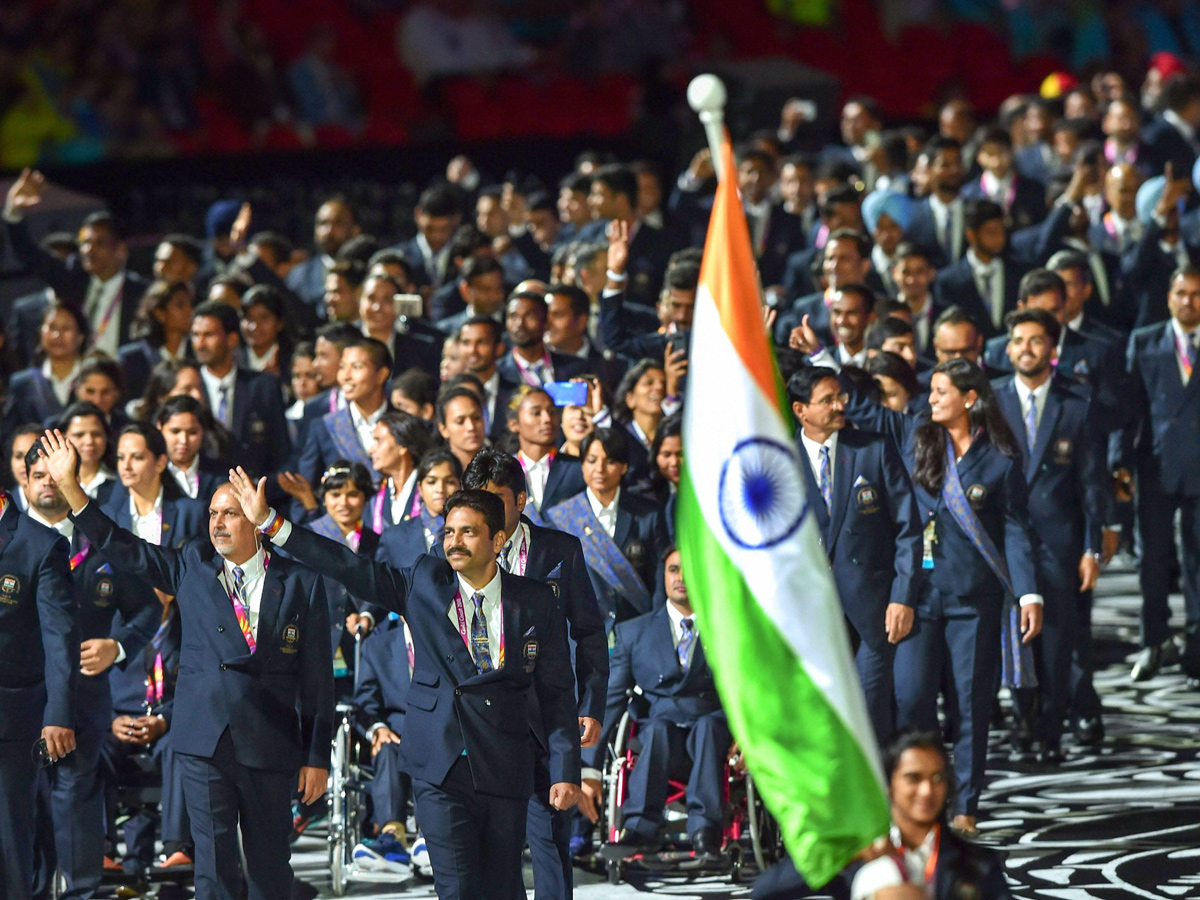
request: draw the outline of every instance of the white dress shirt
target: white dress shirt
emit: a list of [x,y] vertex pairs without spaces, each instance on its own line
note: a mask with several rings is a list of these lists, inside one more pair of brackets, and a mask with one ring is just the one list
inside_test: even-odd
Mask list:
[[[243,572],[243,601],[247,607],[251,631],[257,641],[258,635],[258,628],[265,577],[265,550],[260,546],[256,554],[241,565]],[[222,570],[218,576],[227,592],[232,595],[235,583],[233,571],[234,565],[226,558]]]
[[925,886],[925,869],[937,843],[938,827],[931,828],[920,846],[912,849],[903,846],[899,829],[892,825],[890,838],[894,846],[903,848],[902,855],[904,869],[902,873],[897,858],[889,853],[865,864],[856,872],[851,885],[851,900],[871,900],[879,890],[907,883],[919,886]]
[[[534,361],[528,361],[514,350],[512,356],[514,362],[517,367],[523,382],[532,386],[536,384],[544,384],[556,380],[552,363],[550,362],[549,353],[545,352],[541,359]],[[535,365],[541,365],[540,375],[531,369]]]
[[[683,632],[682,622],[685,617],[681,611],[671,602],[667,602],[666,607],[670,623],[674,648],[677,649],[682,638]],[[694,638],[698,636],[698,626],[694,615],[686,617],[691,619]],[[694,654],[695,646],[695,639],[693,644],[689,655]]]
[[615,533],[620,494],[619,486],[610,505],[606,507],[602,505],[590,488],[586,489],[587,498],[592,511],[610,538],[615,537]]
[[91,499],[95,499],[101,486],[105,483],[114,480],[115,476],[112,472],[103,467],[101,467],[91,481],[85,485],[81,483],[81,487],[86,495]]
[[353,425],[360,444],[366,453],[370,453],[374,446],[375,442],[374,432],[375,426],[387,410],[386,399],[375,411],[368,416],[363,415],[356,403],[351,403],[349,407]]
[[1187,332],[1182,328],[1177,319],[1173,318],[1170,320],[1172,331],[1172,338],[1175,343],[1176,349],[1175,357],[1179,370],[1182,383],[1186,386],[1190,380],[1187,372],[1184,367],[1183,362],[1178,351],[1181,343],[1185,344],[1193,341],[1197,335],[1197,331]]
[[162,532],[162,518],[163,490],[161,486],[154,504],[150,512],[144,516],[139,515],[135,498],[131,491],[129,498],[132,532],[137,537],[157,547],[161,544]]
[[[393,523],[400,523],[408,512],[407,503],[417,479],[417,471],[415,468],[403,484],[398,492],[392,490],[390,499],[391,505],[391,514]],[[389,487],[391,482],[389,478]]]
[[801,442],[812,469],[814,480],[820,485],[820,456],[822,447],[828,447],[829,453],[830,481],[831,489],[833,485],[834,470],[837,448],[838,433],[834,432],[824,444],[817,443],[808,437],[805,433],[801,430]]
[[182,469],[172,462],[168,462],[168,470],[183,491],[189,498],[196,499],[198,495],[199,483],[199,477],[200,455],[198,454],[186,470]]
[[[510,539],[502,551],[505,555],[505,562],[508,571],[513,574],[524,576],[528,560],[528,555],[531,536],[529,528],[522,520],[518,525]],[[525,550],[525,566],[521,562],[521,550],[523,546]]]
[[1005,290],[1003,264],[998,256],[986,264],[978,258],[972,248],[966,252],[977,290],[994,324],[998,327],[1003,323]]
[[102,351],[113,358],[117,358],[120,343],[121,309],[122,292],[125,276],[123,269],[105,281],[95,276],[91,277],[85,298],[85,306],[84,311],[91,327],[91,347]]
[[229,427],[233,420],[233,412],[234,394],[237,372],[237,367],[235,363],[225,376],[219,378],[209,370],[208,366],[201,366],[201,374],[212,415],[217,418],[220,410],[222,396],[225,392],[227,399],[226,414],[221,423]]
[[[917,351],[922,352],[931,346],[933,321],[933,302],[932,295],[926,294],[923,305],[920,311],[912,311],[912,325],[917,342]],[[909,303],[910,310],[912,310],[911,303]]]
[[495,420],[495,416],[497,412],[504,413],[495,409],[500,379],[498,371],[494,371],[492,376],[483,384],[485,400],[484,409],[486,427],[490,431],[491,427]]
[[246,359],[249,369],[255,372],[262,372],[275,363],[280,349],[278,343],[273,343],[262,356],[258,355],[248,344],[246,347]]
[[929,194],[930,208],[935,220],[938,241],[944,248],[947,241],[950,245],[949,252],[951,263],[956,261],[962,256],[963,230],[963,203],[961,197],[957,197],[948,204],[943,203],[935,194]]
[[844,344],[840,343],[836,344],[836,351],[839,362],[843,365],[851,365],[859,367],[865,367],[868,357],[868,349],[865,342],[857,353],[850,353]]
[[519,451],[518,458],[525,472],[529,496],[535,508],[540,511],[551,465],[553,458],[553,454],[547,452],[540,460],[534,461]]
[[[487,627],[489,653],[493,670],[500,667],[500,648],[503,632],[503,625],[500,571],[498,567],[493,579],[479,591],[484,597],[482,608]],[[459,574],[458,581],[467,630],[467,637],[469,643],[471,623],[475,608],[472,597],[476,591]],[[460,630],[456,606],[452,601],[447,614],[456,630]],[[474,654],[474,647],[469,645],[469,650]]]
[[1027,386],[1020,377],[1016,377],[1013,382],[1017,393],[1021,409],[1022,421],[1026,422],[1031,402],[1036,409],[1035,418],[1035,423],[1039,427],[1045,407],[1047,397],[1049,392],[1051,379],[1047,378],[1041,385],[1032,389]]
[[64,407],[69,404],[71,392],[81,368],[81,360],[77,359],[67,376],[61,379],[55,377],[52,370],[51,362],[48,358],[41,366],[41,374],[47,379],[58,402]]

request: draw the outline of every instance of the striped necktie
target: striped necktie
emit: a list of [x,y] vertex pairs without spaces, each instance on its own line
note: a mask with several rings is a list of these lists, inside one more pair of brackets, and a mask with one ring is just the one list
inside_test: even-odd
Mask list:
[[681,634],[677,649],[677,654],[681,668],[684,672],[688,671],[690,663],[690,652],[695,636],[693,619],[689,617],[681,619]]
[[239,566],[234,566],[232,570],[234,577],[234,590],[231,595],[231,599],[240,628],[252,655],[256,650],[256,641],[251,626],[248,605],[245,601],[245,593],[244,570]]
[[832,476],[828,446],[821,446],[820,451],[819,472],[818,485],[827,509],[832,511]]
[[1037,418],[1037,406],[1036,397],[1032,394],[1029,395],[1029,403],[1025,419],[1025,427],[1026,431],[1027,445],[1030,455],[1032,455],[1036,442]]
[[493,667],[490,655],[489,639],[486,619],[483,612],[484,595],[480,592],[475,592],[471,598],[475,608],[472,618],[471,627],[471,635],[472,651],[475,659],[477,671],[481,674],[493,671]]

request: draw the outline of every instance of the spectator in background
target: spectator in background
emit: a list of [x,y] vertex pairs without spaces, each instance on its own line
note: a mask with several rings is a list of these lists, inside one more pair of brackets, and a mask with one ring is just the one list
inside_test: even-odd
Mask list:
[[329,26],[319,25],[311,29],[306,52],[290,65],[288,72],[288,80],[297,104],[297,118],[308,127],[334,126],[357,132],[362,127],[357,88],[351,77],[333,61],[337,35]]
[[491,73],[526,67],[536,59],[535,52],[517,41],[504,22],[466,0],[439,0],[439,3],[420,2],[411,7],[398,26],[397,47],[400,60],[419,82],[426,83],[442,77]]
[[317,253],[307,260],[293,267],[287,274],[287,286],[306,303],[315,308],[319,306],[328,289],[327,277],[335,265],[338,253],[348,240],[360,234],[361,230],[356,214],[344,196],[336,195],[326,200],[317,210],[314,226],[314,242]]

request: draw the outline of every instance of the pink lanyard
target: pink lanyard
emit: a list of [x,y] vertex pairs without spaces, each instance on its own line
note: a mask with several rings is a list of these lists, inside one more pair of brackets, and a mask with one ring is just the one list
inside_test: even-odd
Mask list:
[[1185,373],[1188,380],[1192,377],[1193,367],[1189,357],[1187,345],[1173,329],[1177,353],[1182,368]]
[[91,549],[91,544],[85,540],[82,548],[70,558],[69,562],[70,570],[73,571],[86,560],[90,553]]
[[382,534],[383,526],[383,506],[385,502],[390,502],[390,498],[388,490],[390,483],[390,478],[384,478],[383,482],[375,499],[375,507],[373,515],[373,525],[372,530],[378,534]]
[[[471,637],[466,618],[464,603],[461,596],[461,588],[455,593],[454,602],[460,636],[468,650],[472,649]],[[503,668],[505,656],[505,639],[503,630],[501,626],[499,657],[499,665],[495,668]],[[501,624],[503,621],[503,604],[501,600],[500,609]]]
[[363,527],[360,520],[354,531],[346,537],[347,545],[357,554],[361,541]]
[[[1016,181],[1014,177],[1008,188],[1005,192],[1003,200],[1001,202],[1005,212],[1008,212],[1011,208],[1015,199],[1015,185]],[[981,189],[986,196],[990,196],[987,187],[986,176],[981,176],[980,183]],[[1000,182],[997,178],[995,180],[998,186]]]
[[330,391],[329,400],[329,412],[332,413],[337,411],[337,405],[338,389],[333,387]]
[[518,547],[518,552],[517,569],[511,572],[524,577],[527,566],[528,552],[528,538],[527,533],[522,533],[521,543]]
[[[523,381],[530,386],[539,389],[543,386],[543,382],[537,379],[537,377],[531,374],[525,364],[513,350],[513,359],[519,370]],[[550,356],[548,352],[544,352],[542,361],[543,371],[550,376],[547,380],[553,381],[553,370]]]

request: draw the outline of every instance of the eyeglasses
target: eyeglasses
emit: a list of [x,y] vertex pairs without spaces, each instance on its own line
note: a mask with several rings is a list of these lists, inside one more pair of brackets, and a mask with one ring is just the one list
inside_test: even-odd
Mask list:
[[846,406],[850,398],[848,393],[844,392],[827,396],[819,400],[813,401],[811,405],[828,406],[833,406],[836,402]]

